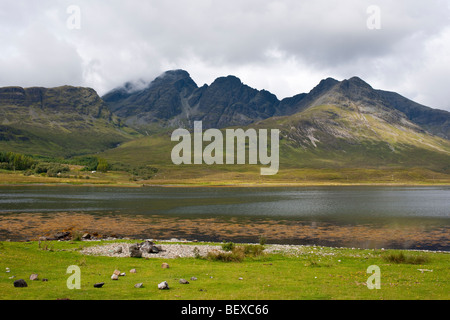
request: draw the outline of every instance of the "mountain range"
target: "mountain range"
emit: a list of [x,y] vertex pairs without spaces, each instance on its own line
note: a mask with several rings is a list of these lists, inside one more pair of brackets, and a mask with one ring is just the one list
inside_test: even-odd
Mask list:
[[339,91],[344,93],[348,98],[356,103],[375,103],[394,112],[401,111],[407,119],[434,134],[450,140],[450,112],[434,109],[421,105],[393,92],[375,90],[357,76],[341,82],[331,78],[323,80],[307,94],[303,93],[279,101],[275,95],[265,90],[257,90],[242,83],[240,79],[234,76],[219,77],[210,85],[197,86],[186,70],[172,70],[166,72],[157,78],[144,88],[135,90],[130,82],[105,94],[102,98],[114,114],[123,119],[125,124],[133,128],[143,130],[158,127],[192,127],[193,121],[201,120],[207,128],[223,128],[231,126],[243,126],[275,116],[288,116],[302,111],[310,107],[326,102],[326,98]]
[[421,105],[396,93],[375,89],[357,76],[341,81],[330,78],[324,79],[308,93],[302,93],[280,100],[268,91],[251,88],[235,76],[219,77],[209,85],[198,86],[185,70],[172,70],[164,73],[148,84],[128,82],[101,97],[91,88],[65,86],[53,88],[32,88],[8,87],[0,88],[0,149],[40,155],[69,157],[74,155],[99,153],[114,160],[135,157],[140,164],[157,163],[163,164],[170,160],[170,139],[167,132],[180,127],[192,129],[194,121],[203,121],[203,128],[251,127],[260,128],[279,128],[281,133],[281,144],[280,155],[281,163],[290,168],[314,167],[318,168],[385,167],[393,166],[409,168],[416,167],[426,168],[440,172],[450,173],[450,112]]

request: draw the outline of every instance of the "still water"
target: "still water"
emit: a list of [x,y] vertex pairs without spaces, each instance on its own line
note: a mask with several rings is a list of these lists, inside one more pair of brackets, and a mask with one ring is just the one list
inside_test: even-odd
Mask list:
[[[103,215],[113,212],[120,215],[161,215],[169,217],[206,218],[230,217],[252,219],[263,219],[314,222],[348,226],[364,224],[370,226],[390,225],[394,224],[398,226],[425,225],[447,231],[450,226],[450,186],[430,187],[375,187],[371,186],[345,187],[287,187],[263,188],[249,187],[241,188],[203,187],[193,188],[171,187],[153,187],[131,188],[108,187],[66,186],[17,186],[9,187],[1,186],[0,191],[0,216],[24,213],[44,213],[49,215],[59,212],[83,212],[95,215]],[[443,237],[439,248],[449,250],[448,237]]]

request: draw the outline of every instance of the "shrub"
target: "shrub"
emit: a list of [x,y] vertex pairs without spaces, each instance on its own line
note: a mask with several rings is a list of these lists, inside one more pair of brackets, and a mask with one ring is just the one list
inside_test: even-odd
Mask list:
[[198,248],[199,247],[194,247],[193,251],[195,258],[199,259],[201,258],[200,251]]
[[97,170],[97,167],[99,163],[99,159],[97,157],[93,156],[80,156],[82,157],[77,157],[73,158],[70,162],[72,164],[81,165],[85,167],[81,170],[84,171],[92,171]]
[[245,245],[244,247],[244,251],[245,255],[249,256],[253,256],[253,257],[262,255],[263,254],[264,246],[260,245]]
[[[222,249],[229,252],[213,251],[208,253],[206,258],[211,261],[234,262],[241,262],[246,257],[254,257],[261,256],[263,253],[264,247],[260,245],[241,245],[237,246],[233,243],[229,242],[222,245]],[[229,248],[231,250],[225,250]]]
[[33,166],[33,170],[35,174],[41,174],[41,175],[45,174],[50,177],[54,177],[58,176],[58,173],[61,173],[70,171],[69,167],[58,163],[48,163],[40,162],[42,163],[38,163]]
[[229,243],[223,243],[222,245],[222,249],[225,251],[231,251],[235,248],[235,244],[231,242],[227,242]]
[[10,170],[10,166],[9,163],[5,162],[0,162],[0,169],[9,170]]
[[111,170],[118,171],[124,171],[132,175],[130,178],[130,181],[148,180],[152,178],[158,171],[158,169],[154,167],[148,165],[144,166],[131,166],[126,164],[120,163],[114,163],[109,166],[110,171]]
[[265,237],[261,235],[259,239],[259,244],[263,246],[265,245],[267,240],[266,237]]
[[97,166],[97,170],[101,172],[107,172],[109,168],[109,166],[107,160],[103,159],[99,159],[98,165]]
[[0,152],[0,163],[2,163],[2,167],[3,169],[12,170],[26,170],[31,168],[35,163],[35,161],[30,157],[23,154],[16,153],[12,152]]
[[233,262],[242,262],[245,257],[243,250],[236,250],[236,247],[233,251],[229,252],[212,251],[207,254],[206,258],[211,261]]
[[72,233],[72,241],[81,241],[82,239],[82,237],[83,233],[79,231],[76,231]]
[[383,256],[383,259],[388,262],[392,263],[401,264],[424,264],[429,262],[429,258],[425,256],[419,255],[405,254],[404,252],[400,252],[398,253],[391,253],[387,255]]

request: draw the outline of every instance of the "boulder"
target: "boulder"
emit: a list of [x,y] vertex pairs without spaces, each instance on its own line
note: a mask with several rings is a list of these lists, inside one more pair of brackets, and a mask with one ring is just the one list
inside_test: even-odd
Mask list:
[[161,267],[164,268],[169,268],[170,267],[168,263],[162,263]]
[[144,253],[158,253],[160,250],[156,247],[152,241],[146,240],[138,245],[139,249]]
[[132,269],[128,272],[133,273],[137,273],[136,269]]
[[14,287],[28,287],[27,282],[26,284],[25,280],[21,279],[14,281]]
[[62,240],[70,236],[70,232],[59,232],[55,234],[54,233],[53,238],[55,238],[57,240]]
[[84,233],[81,238],[84,240],[87,240],[91,238],[91,235],[88,233]]
[[180,279],[179,282],[181,284],[189,284],[189,281],[188,281],[184,279]]
[[143,283],[138,283],[133,286],[136,288],[143,288]]
[[31,274],[29,279],[33,281],[36,280],[38,280],[38,274]]
[[118,278],[119,276],[115,274],[114,273],[111,277],[112,280],[118,280]]
[[138,245],[137,244],[135,245],[130,246],[129,250],[130,252],[130,257],[139,258],[143,257],[142,256],[142,252],[139,249]]
[[158,289],[163,290],[168,290],[169,288],[168,283],[165,281],[162,282],[158,284]]
[[160,252],[161,251],[157,248],[159,247],[153,246],[152,246],[149,253],[155,253],[155,254]]
[[154,243],[148,240],[145,241],[139,244],[138,245],[139,248],[142,252],[149,253],[154,244],[152,244]]

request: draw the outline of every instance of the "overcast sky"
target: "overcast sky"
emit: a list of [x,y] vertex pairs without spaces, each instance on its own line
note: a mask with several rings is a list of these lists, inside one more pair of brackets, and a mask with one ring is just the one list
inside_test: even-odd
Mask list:
[[[68,1],[44,0],[36,1],[0,0],[0,86],[57,86],[66,84],[92,87],[101,95],[125,82],[141,79],[150,81],[166,70],[181,69],[188,71],[197,85],[210,84],[216,77],[233,74],[251,87],[269,90],[280,99],[311,90],[323,78],[332,77],[338,80],[359,76],[375,88],[397,92],[420,103],[436,108],[450,110],[450,0],[369,0],[321,0],[309,1],[229,0],[225,1],[199,0],[157,0],[153,1],[75,0]],[[77,11],[68,10],[72,4],[81,10],[78,21]],[[379,15],[372,9],[371,4],[379,8]]]

